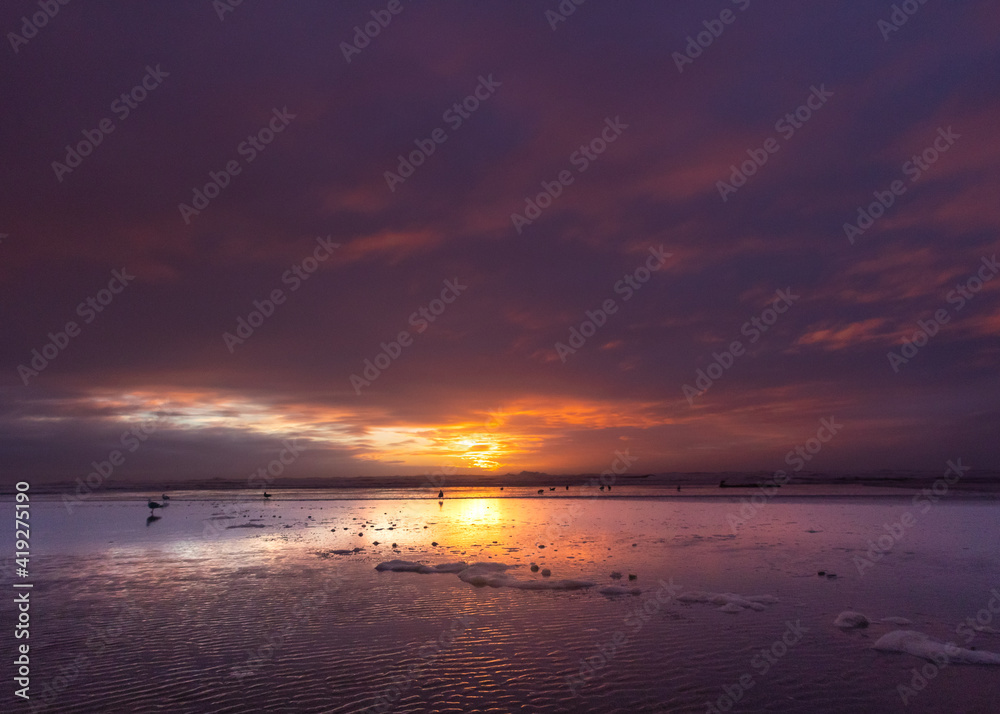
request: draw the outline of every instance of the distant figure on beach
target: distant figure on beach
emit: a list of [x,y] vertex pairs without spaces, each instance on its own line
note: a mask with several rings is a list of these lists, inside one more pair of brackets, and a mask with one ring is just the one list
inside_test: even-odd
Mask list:
[[164,494],[162,496],[162,500],[167,501],[165,500],[170,500],[170,498],[168,495]]
[[151,500],[150,500],[147,505],[150,509],[151,513],[151,516],[154,511],[154,509],[161,508],[163,507],[162,504],[157,503]]
[[549,489],[550,491],[554,491],[557,489],[554,487],[550,487]]
[[565,490],[569,490],[569,486],[567,484],[565,487]]
[[681,487],[679,484],[677,487],[677,491],[679,492],[681,491]]
[[600,491],[604,491],[604,485],[601,485],[600,487]]
[[444,495],[443,490],[439,490],[438,498],[440,499],[444,497]]
[[541,495],[544,494],[544,489],[539,489],[537,492],[537,494]]
[[270,498],[273,496],[265,491],[263,494],[263,497],[266,498]]

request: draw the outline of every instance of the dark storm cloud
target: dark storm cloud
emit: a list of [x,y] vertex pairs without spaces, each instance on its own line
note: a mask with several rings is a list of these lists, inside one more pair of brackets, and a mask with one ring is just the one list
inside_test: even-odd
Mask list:
[[[584,3],[553,31],[544,12],[558,3],[408,4],[348,63],[341,48],[382,4],[304,2],[279,6],[245,2],[220,20],[210,1],[116,7],[70,3],[6,60],[0,90],[9,101],[0,121],[3,150],[0,273],[2,277],[2,454],[11,467],[64,477],[101,453],[121,423],[156,409],[173,413],[142,472],[228,473],[303,428],[325,457],[302,462],[303,475],[418,470],[454,456],[444,444],[463,427],[474,444],[490,410],[507,405],[521,414],[507,424],[508,463],[557,470],[599,468],[621,436],[649,456],[642,469],[768,467],[832,410],[866,426],[840,436],[824,468],[919,467],[960,452],[981,467],[998,465],[985,440],[995,431],[997,280],[956,310],[947,297],[997,251],[997,30],[986,2],[927,5],[885,41],[877,24],[892,8],[768,3]],[[748,350],[691,406],[681,390],[737,339]],[[886,357],[940,308],[952,318],[896,374]],[[619,308],[564,365],[555,347],[610,297]],[[907,189],[852,245],[842,228],[898,179]],[[414,342],[358,395],[350,380],[405,329]],[[659,247],[673,255],[627,302],[614,287]],[[574,177],[536,220],[517,231],[512,219],[564,170]],[[81,329],[26,385],[18,370],[73,320]],[[286,299],[235,348],[222,339],[278,288]],[[676,56],[727,8],[735,20],[679,73]],[[770,139],[780,147],[725,201],[717,187]],[[745,325],[766,310],[778,289],[802,296],[752,343]],[[902,167],[948,128],[959,137],[914,182]],[[438,297],[447,279],[469,286],[421,333],[410,317]],[[52,169],[105,118],[115,127],[71,173]],[[447,139],[391,190],[385,177],[439,129]],[[180,212],[229,161],[240,168],[196,216]],[[86,323],[86,304],[123,268],[137,277]],[[580,171],[579,148],[600,136],[609,123],[626,128]],[[16,32],[38,6],[19,1],[0,13],[0,30]],[[306,280],[292,278],[326,235],[338,245]],[[485,83],[491,90],[456,128],[446,112]],[[636,417],[619,425],[571,416],[576,408]],[[272,142],[252,152],[245,141],[284,115]],[[144,98],[126,112],[114,102],[149,76]],[[781,121],[820,93],[805,121]],[[249,408],[272,414],[259,428],[244,418]],[[124,400],[116,415],[101,400]]]

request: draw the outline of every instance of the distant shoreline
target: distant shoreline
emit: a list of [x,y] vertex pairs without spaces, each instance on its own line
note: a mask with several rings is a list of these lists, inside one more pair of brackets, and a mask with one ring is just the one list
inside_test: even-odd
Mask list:
[[[481,487],[486,488],[557,488],[564,491],[566,487],[599,490],[600,474],[552,475],[536,472],[524,472],[517,474],[469,474],[374,477],[347,477],[324,479],[274,479],[267,487],[272,490],[409,489],[420,491],[455,488]],[[773,474],[769,472],[722,472],[718,473],[697,473],[625,474],[615,476],[611,483],[617,486],[639,486],[660,488],[693,487],[704,488],[717,487],[723,479],[730,486],[763,484],[766,489],[773,481]],[[880,472],[859,474],[805,473],[792,475],[788,486],[850,486],[898,488],[908,490],[927,488],[942,476],[940,472]],[[260,491],[243,480],[215,479],[175,480],[152,479],[148,481],[106,482],[96,490],[108,493],[190,491],[195,490]],[[1000,471],[969,471],[957,482],[949,485],[949,491],[965,491],[1000,493]],[[78,486],[76,481],[36,482],[29,478],[32,494],[74,493]],[[738,496],[755,492],[755,488],[719,489],[722,494]],[[13,495],[12,484],[0,491],[1,496]]]

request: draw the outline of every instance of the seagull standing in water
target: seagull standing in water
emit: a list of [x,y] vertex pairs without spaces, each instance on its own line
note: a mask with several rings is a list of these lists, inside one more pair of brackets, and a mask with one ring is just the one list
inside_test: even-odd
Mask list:
[[151,511],[151,515],[154,511],[154,509],[161,508],[163,507],[163,505],[154,501],[150,500],[147,504]]

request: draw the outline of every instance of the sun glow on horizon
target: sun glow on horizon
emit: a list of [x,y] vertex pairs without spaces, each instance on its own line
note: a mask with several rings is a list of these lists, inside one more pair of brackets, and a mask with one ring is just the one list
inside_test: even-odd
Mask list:
[[[129,424],[159,418],[158,430],[182,439],[185,432],[242,435],[255,439],[301,439],[314,454],[340,472],[352,461],[369,469],[376,465],[389,472],[447,468],[491,473],[504,468],[535,470],[562,469],[567,458],[584,463],[574,468],[591,468],[604,463],[626,429],[642,431],[678,422],[656,402],[608,402],[546,397],[514,400],[494,409],[453,412],[437,420],[432,411],[421,417],[401,418],[379,406],[313,402],[300,395],[285,397],[213,390],[164,390],[148,386],[130,391],[95,391],[62,402],[63,419],[79,418],[81,414],[92,420]],[[599,440],[578,441],[580,432],[600,433],[606,442],[598,446]]]

